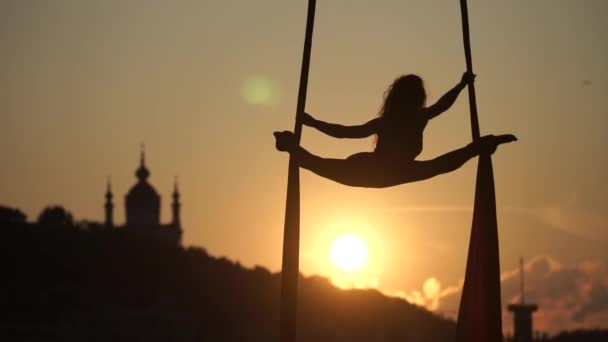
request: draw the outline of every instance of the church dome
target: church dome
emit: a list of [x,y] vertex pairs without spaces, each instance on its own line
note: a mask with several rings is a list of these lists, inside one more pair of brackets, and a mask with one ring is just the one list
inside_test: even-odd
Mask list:
[[142,150],[140,165],[136,172],[138,181],[129,191],[126,196],[125,204],[126,208],[126,222],[128,226],[137,226],[160,225],[160,196],[151,184],[147,180],[150,174],[145,165],[145,157]]
[[146,181],[138,181],[135,185],[131,187],[131,188],[126,195],[128,199],[132,199],[138,201],[146,202],[150,201],[151,202],[161,198],[160,196],[151,184]]

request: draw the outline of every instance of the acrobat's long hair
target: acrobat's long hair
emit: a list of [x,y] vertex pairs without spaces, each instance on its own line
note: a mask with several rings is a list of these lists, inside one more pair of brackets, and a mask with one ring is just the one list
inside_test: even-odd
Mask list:
[[384,102],[379,112],[379,116],[389,118],[407,114],[412,114],[419,111],[426,103],[426,93],[423,80],[418,76],[413,74],[398,76],[385,93],[385,97]]

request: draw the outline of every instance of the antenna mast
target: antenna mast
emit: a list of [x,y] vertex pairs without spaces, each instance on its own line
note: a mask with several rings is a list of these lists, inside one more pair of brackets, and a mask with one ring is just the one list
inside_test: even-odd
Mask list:
[[521,294],[520,301],[521,299],[521,304],[523,304],[525,303],[524,290],[524,266],[523,257],[520,257],[520,286]]

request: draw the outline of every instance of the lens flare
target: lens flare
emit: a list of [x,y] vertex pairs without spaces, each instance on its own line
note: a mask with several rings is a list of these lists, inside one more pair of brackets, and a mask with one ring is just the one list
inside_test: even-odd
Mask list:
[[270,105],[275,103],[277,98],[277,90],[273,81],[267,77],[261,76],[254,76],[244,80],[241,90],[241,95],[245,102],[255,105]]

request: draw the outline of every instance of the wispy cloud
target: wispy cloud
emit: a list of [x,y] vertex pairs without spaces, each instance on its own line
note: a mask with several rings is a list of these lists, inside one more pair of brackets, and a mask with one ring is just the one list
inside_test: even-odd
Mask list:
[[551,203],[542,206],[528,207],[507,206],[499,209],[501,212],[510,213],[519,213],[532,216],[544,223],[564,231],[587,238],[608,240],[608,214],[603,210],[593,209],[586,206],[577,192],[571,192],[569,195],[556,199]]
[[[549,332],[555,332],[565,329],[592,328],[608,328],[608,262],[601,260],[587,260],[571,265],[564,265],[551,256],[536,256],[528,261],[524,267],[526,283],[525,301],[539,305],[539,310],[534,316],[534,325],[537,330]],[[462,283],[444,288],[436,277],[430,277],[423,284],[421,290],[415,290],[409,293],[403,293],[401,297],[411,302],[448,316],[455,317],[457,313],[462,287]],[[519,269],[515,268],[501,273],[502,299],[503,307],[520,300]],[[503,320],[505,331],[512,331],[512,320],[511,313],[504,309],[503,314]]]

